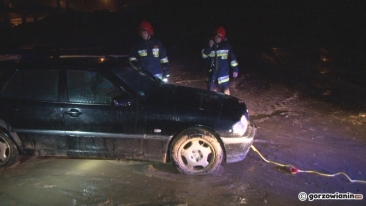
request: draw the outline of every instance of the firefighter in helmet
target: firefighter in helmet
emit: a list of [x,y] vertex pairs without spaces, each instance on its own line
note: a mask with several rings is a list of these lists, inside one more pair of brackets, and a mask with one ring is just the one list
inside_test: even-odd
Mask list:
[[228,95],[230,95],[229,85],[230,75],[230,71],[232,71],[232,77],[235,78],[238,76],[238,64],[236,60],[236,57],[234,53],[231,45],[226,38],[226,30],[220,26],[214,32],[212,37],[209,41],[208,47],[204,48],[202,51],[202,57],[205,59],[210,59],[210,66],[208,74],[208,89],[212,91],[217,91],[217,87],[219,87],[219,91]]
[[143,21],[138,27],[138,33],[142,38],[135,46],[130,52],[129,61],[138,67],[161,79],[166,82],[167,82],[170,74],[168,57],[165,49],[160,41],[154,38],[154,34],[152,26],[149,22]]

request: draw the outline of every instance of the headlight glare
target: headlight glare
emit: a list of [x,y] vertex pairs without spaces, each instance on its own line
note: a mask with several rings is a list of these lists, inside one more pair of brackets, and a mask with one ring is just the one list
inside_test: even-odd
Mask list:
[[233,128],[233,133],[237,134],[241,136],[243,136],[246,130],[247,130],[248,122],[247,117],[246,119],[245,115],[242,115],[241,119],[239,120],[241,121],[239,121],[233,125],[232,130]]

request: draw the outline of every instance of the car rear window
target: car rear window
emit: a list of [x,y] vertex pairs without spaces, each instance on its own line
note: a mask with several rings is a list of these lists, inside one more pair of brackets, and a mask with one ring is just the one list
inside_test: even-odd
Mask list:
[[10,76],[14,73],[15,69],[15,62],[1,61],[0,62],[0,92],[2,88],[2,87]]
[[4,98],[17,99],[31,100],[40,101],[58,101],[58,92],[59,70],[19,70],[15,72],[8,82],[6,83],[1,91],[0,96]]

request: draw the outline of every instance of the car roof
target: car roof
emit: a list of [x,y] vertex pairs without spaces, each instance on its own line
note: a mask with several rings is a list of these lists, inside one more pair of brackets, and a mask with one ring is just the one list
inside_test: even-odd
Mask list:
[[98,69],[96,68],[106,69],[114,65],[119,64],[123,64],[127,65],[128,59],[128,55],[94,55],[86,54],[88,55],[72,54],[64,54],[60,55],[56,54],[47,54],[49,55],[41,54],[20,54],[12,55],[0,55],[0,70],[4,70],[17,68],[22,67],[22,68],[27,67],[30,69],[35,68],[41,69],[49,68],[53,68],[59,66],[67,66],[92,69],[93,68]]

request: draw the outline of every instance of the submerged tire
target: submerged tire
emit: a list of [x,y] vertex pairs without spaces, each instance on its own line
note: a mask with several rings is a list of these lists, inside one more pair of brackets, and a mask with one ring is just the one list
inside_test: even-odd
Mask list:
[[18,150],[16,146],[13,142],[9,137],[5,135],[0,133],[0,169],[4,169],[5,168],[10,167],[19,162],[19,155]]
[[178,169],[182,173],[189,175],[201,175],[210,174],[216,172],[219,168],[221,164],[223,157],[223,151],[220,144],[213,134],[201,129],[193,129],[184,131],[177,136],[172,142],[171,155],[173,163]]

